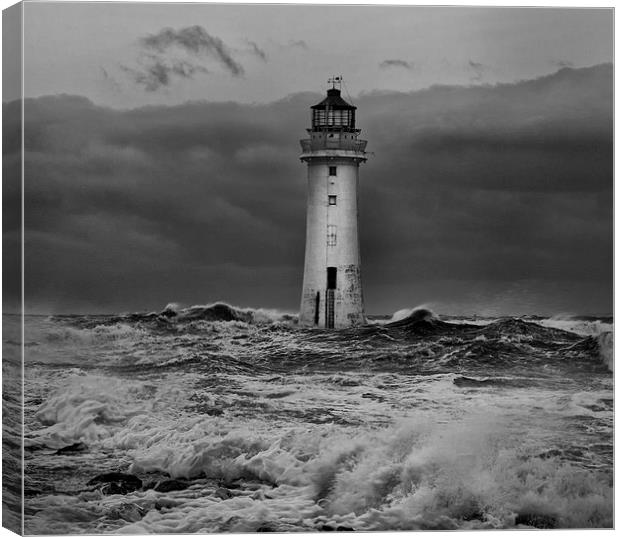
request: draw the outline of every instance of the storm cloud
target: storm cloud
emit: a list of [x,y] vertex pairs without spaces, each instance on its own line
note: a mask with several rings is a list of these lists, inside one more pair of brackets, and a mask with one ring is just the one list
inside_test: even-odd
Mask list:
[[[549,76],[515,84],[471,87],[439,86],[412,93],[376,92],[358,97],[358,122],[373,154],[361,170],[360,225],[364,287],[368,313],[378,313],[426,302],[445,312],[487,312],[502,307],[505,313],[609,313],[612,302],[612,190],[613,186],[612,65],[563,70]],[[299,144],[309,121],[309,108],[324,96],[307,92],[265,105],[202,102],[119,111],[98,106],[83,97],[62,95],[28,99],[25,104],[25,244],[27,304],[31,311],[108,311],[154,309],[173,301],[189,304],[223,299],[237,304],[296,309],[300,291],[305,231],[305,167],[298,161]],[[4,173],[19,173],[19,102],[4,103],[5,130]],[[19,205],[19,188],[5,192],[5,212]],[[174,40],[166,36],[161,46]]]
[[[203,27],[197,25],[176,30],[171,28],[164,28],[155,34],[150,34],[139,39],[140,52],[135,65],[131,66],[120,64],[121,70],[130,75],[135,83],[144,87],[146,91],[155,91],[162,87],[168,87],[175,77],[188,79],[192,79],[196,73],[209,73],[208,68],[203,64],[207,60],[214,61],[235,77],[243,76],[244,72],[243,66],[234,58],[233,53],[221,39],[208,33]],[[254,44],[253,51],[265,60],[267,56]],[[182,58],[177,57],[179,53],[184,54]]]
[[165,28],[154,34],[146,36],[140,39],[141,44],[146,48],[160,53],[164,53],[175,47],[178,47],[196,55],[207,55],[213,57],[231,73],[235,76],[241,76],[244,72],[244,68],[233,57],[231,52],[221,39],[215,36],[210,35],[203,27],[197,25],[176,30],[169,28]]
[[196,73],[208,73],[208,70],[203,66],[180,60],[166,60],[156,56],[147,56],[147,61],[143,63],[140,68],[130,68],[121,64],[121,69],[125,72],[131,75],[135,83],[144,87],[146,91],[155,91],[162,87],[169,86],[175,76],[187,79],[192,79]]

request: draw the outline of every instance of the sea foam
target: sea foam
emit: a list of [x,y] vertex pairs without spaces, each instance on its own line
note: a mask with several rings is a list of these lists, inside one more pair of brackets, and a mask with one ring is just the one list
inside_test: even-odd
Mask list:
[[162,436],[146,450],[137,450],[131,472],[165,471],[174,476],[220,478],[224,483],[237,479],[264,483],[253,495],[234,494],[229,498],[206,498],[199,507],[188,496],[187,503],[169,515],[152,511],[141,521],[131,525],[127,531],[171,532],[230,531],[232,520],[237,531],[255,531],[264,524],[276,529],[289,521],[297,528],[316,529],[318,525],[343,526],[360,531],[452,529],[514,528],[519,515],[523,521],[535,514],[557,527],[612,527],[612,488],[609,480],[563,462],[553,456],[547,457],[515,446],[506,440],[501,422],[480,417],[443,425],[412,419],[404,420],[382,431],[348,432],[328,425],[312,431],[297,429],[279,437],[242,428],[218,436],[218,420],[206,420],[191,427],[180,426],[176,441],[171,436]]

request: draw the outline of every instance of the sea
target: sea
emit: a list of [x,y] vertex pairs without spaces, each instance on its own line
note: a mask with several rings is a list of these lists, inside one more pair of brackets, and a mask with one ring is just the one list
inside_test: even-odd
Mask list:
[[[466,530],[548,528],[611,528],[613,524],[613,318],[600,317],[460,317],[440,315],[422,307],[368,319],[368,326],[337,331],[299,328],[296,315],[218,303],[182,308],[172,304],[158,312],[109,315],[25,316],[23,504],[24,528],[27,534],[171,533]],[[3,315],[4,524],[18,529],[21,515],[21,317]]]

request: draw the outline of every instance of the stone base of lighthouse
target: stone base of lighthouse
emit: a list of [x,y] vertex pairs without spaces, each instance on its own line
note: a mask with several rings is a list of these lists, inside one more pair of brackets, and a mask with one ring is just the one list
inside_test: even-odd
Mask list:
[[361,278],[358,227],[358,201],[359,163],[367,159],[358,152],[343,150],[324,150],[305,153],[300,157],[308,163],[308,193],[304,277],[299,322],[301,326],[323,328],[346,328],[365,324]]

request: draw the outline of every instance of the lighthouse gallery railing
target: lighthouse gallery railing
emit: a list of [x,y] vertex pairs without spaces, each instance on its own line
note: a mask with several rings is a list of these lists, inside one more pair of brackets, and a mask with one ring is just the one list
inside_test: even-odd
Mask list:
[[340,139],[321,138],[319,139],[304,139],[300,141],[303,153],[306,153],[319,150],[327,150],[331,149],[338,150],[346,150],[353,151],[357,153],[364,153],[367,144],[367,140],[344,139],[340,138]]

